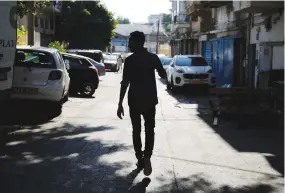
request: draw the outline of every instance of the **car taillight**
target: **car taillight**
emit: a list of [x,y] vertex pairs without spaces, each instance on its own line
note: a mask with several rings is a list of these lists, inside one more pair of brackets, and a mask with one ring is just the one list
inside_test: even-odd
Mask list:
[[57,80],[61,79],[62,75],[62,72],[60,71],[53,71],[51,72],[50,73],[48,79],[49,80]]
[[90,68],[92,69],[97,73],[98,73],[98,69],[95,67]]

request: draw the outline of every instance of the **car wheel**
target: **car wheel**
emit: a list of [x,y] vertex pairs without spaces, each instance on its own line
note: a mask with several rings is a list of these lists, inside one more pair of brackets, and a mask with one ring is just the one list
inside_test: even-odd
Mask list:
[[167,90],[171,90],[171,85],[168,80],[169,79],[166,79],[167,89]]
[[84,83],[83,86],[83,91],[80,93],[85,97],[90,97],[94,94],[96,89],[95,88],[94,84],[90,83]]
[[66,95],[65,95],[63,99],[63,103],[67,102],[69,99],[69,90]]
[[52,102],[51,106],[49,107],[51,107],[51,111],[52,115],[53,115],[57,116],[61,114],[62,110],[62,100],[57,102]]
[[175,86],[173,81],[173,77],[171,77],[171,81],[170,86],[173,93],[175,93],[177,91],[177,87]]

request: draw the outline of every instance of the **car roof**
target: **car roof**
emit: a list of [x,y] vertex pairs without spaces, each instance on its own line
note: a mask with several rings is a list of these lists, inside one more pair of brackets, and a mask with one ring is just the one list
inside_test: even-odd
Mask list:
[[78,49],[70,49],[66,51],[71,52],[83,52],[96,53],[102,53],[102,51],[100,50],[95,50],[97,49],[93,50],[89,49],[90,50]]
[[73,57],[79,58],[90,59],[88,57],[80,55],[68,53],[62,53],[60,54]]
[[19,49],[30,50],[37,50],[46,52],[53,53],[58,52],[58,50],[54,48],[43,47],[31,46],[18,46],[15,48]]

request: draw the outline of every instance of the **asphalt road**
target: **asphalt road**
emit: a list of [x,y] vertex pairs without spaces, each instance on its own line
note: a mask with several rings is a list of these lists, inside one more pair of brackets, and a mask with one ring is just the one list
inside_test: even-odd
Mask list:
[[[238,130],[231,122],[225,122],[218,128],[212,128],[210,124],[211,120],[207,97],[197,93],[193,90],[188,93],[179,93],[174,95],[166,91],[164,83],[157,79],[159,101],[156,118],[156,137],[154,154],[152,158],[153,174],[146,180],[144,175],[135,171],[135,158],[131,140],[132,132],[127,103],[125,103],[125,116],[123,120],[119,120],[116,116],[116,111],[119,93],[120,74],[108,72],[106,76],[101,78],[100,85],[93,98],[80,98],[72,97],[64,105],[62,114],[54,118],[50,117],[46,106],[22,103],[16,105],[12,109],[9,116],[2,120],[2,130],[9,130],[7,141],[3,150],[4,154],[0,159],[0,192],[7,193],[119,193],[131,192],[166,193],[276,193],[283,192],[284,180],[284,158],[284,132],[276,129],[254,129]],[[149,179],[151,180],[147,188],[144,184]]]

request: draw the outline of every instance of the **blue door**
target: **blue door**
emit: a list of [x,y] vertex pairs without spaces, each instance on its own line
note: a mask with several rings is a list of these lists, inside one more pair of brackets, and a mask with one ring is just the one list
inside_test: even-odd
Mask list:
[[224,57],[223,64],[223,84],[232,84],[233,73],[234,61],[234,45],[233,47],[234,42],[232,38],[223,38],[223,53]]
[[212,41],[207,41],[209,42],[204,42],[203,49],[203,55],[206,60],[208,63],[208,64],[212,64]]
[[223,40],[224,39],[220,38],[213,41],[213,49],[214,47],[213,54],[213,72],[214,72],[216,76],[216,80],[217,86],[219,86],[223,85],[223,51]]

